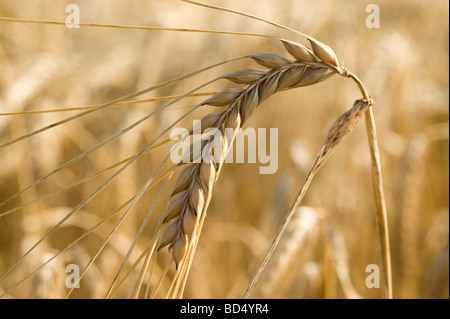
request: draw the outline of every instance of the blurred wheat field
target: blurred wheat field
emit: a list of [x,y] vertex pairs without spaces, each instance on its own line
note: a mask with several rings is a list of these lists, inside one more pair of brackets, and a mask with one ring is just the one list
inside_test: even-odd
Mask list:
[[[361,78],[373,97],[386,195],[392,257],[394,298],[449,298],[449,151],[448,146],[449,84],[449,10],[447,1],[377,1],[381,19],[379,29],[368,29],[365,24],[367,1],[246,1],[224,0],[213,4],[242,11],[280,23],[310,35],[331,46],[341,61]],[[70,29],[63,26],[0,21],[0,144],[73,115],[75,111],[14,115],[3,115],[7,113],[78,107],[104,103],[221,61],[248,54],[272,52],[287,56],[279,41],[264,38],[227,35],[89,27]],[[360,96],[356,86],[345,79],[334,77],[325,83],[278,93],[266,100],[246,123],[247,127],[278,128],[278,170],[272,175],[259,175],[259,164],[225,164],[217,183],[184,294],[185,298],[240,298],[252,278],[305,177],[332,122]],[[366,265],[381,263],[372,192],[370,157],[364,126],[361,122],[317,175],[253,294],[254,298],[382,298],[382,290],[366,288]],[[144,102],[106,108],[0,149],[0,203],[44,175],[153,111],[165,102]],[[298,35],[247,18],[174,1],[79,0],[81,22],[90,23],[222,30],[272,35],[298,41]],[[1,294],[135,195],[169,152],[169,146],[162,146],[144,155],[37,247],[18,267],[0,282]],[[0,208],[0,214],[57,191],[133,155],[194,105],[205,99],[201,96],[184,99],[11,200]],[[0,277],[36,242],[112,174],[113,170],[0,217]],[[162,183],[144,195],[74,291],[70,298],[103,298]],[[68,292],[65,285],[67,264],[86,265],[119,216],[113,216],[107,223],[97,229],[7,294],[5,298],[64,298]],[[28,2],[4,0],[0,3],[0,17],[64,21],[68,2],[43,0]],[[137,98],[148,99],[183,94],[213,78],[247,67],[257,67],[253,61],[239,60]],[[158,216],[153,216],[137,244],[140,254],[151,238]],[[183,121],[184,128],[213,108],[205,107]],[[167,201],[174,183],[170,181],[157,208],[158,213]],[[128,298],[132,283],[125,282],[115,297]],[[220,81],[204,89],[210,93],[233,85]],[[155,264],[154,273],[162,273],[164,265]]]

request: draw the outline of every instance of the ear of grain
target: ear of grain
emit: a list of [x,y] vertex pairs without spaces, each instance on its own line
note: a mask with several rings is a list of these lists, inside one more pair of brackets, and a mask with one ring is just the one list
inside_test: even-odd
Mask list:
[[[192,235],[199,224],[199,219],[204,215],[207,208],[204,203],[211,193],[226,155],[234,140],[234,136],[228,136],[224,133],[226,128],[231,128],[235,131],[241,127],[251,115],[259,104],[269,96],[279,91],[318,83],[327,73],[336,74],[335,70],[322,62],[320,57],[314,52],[298,44],[283,40],[282,42],[288,50],[297,60],[291,61],[277,54],[269,53],[249,55],[257,63],[270,69],[266,71],[262,71],[250,69],[244,69],[222,76],[235,83],[249,84],[244,90],[235,88],[223,90],[200,104],[227,107],[225,111],[205,116],[200,123],[206,123],[218,133],[203,140],[206,136],[202,137],[201,147],[202,161],[198,163],[189,164],[181,173],[165,213],[164,222],[165,226],[158,247],[169,246],[176,265],[180,265],[188,248],[192,244]],[[346,136],[351,130],[349,124],[353,123],[346,114],[346,126],[337,125],[335,129]],[[212,154],[214,142],[221,146],[221,154]],[[321,46],[317,50],[322,58],[326,57]],[[363,114],[359,107],[363,105],[362,101],[358,106],[358,114]],[[192,159],[199,159],[198,155],[185,157]],[[344,127],[348,128],[348,132],[343,134]],[[325,150],[325,154],[331,154],[330,150]],[[205,162],[204,158],[208,158],[209,163]],[[195,129],[190,129],[191,134]],[[341,139],[340,135],[335,139]]]
[[[197,134],[196,129],[201,126],[200,132],[206,139],[195,143],[199,150],[195,154],[191,151],[197,148],[191,145],[190,154],[177,164],[183,167],[167,206],[163,213],[164,228],[158,241],[158,250],[168,246],[177,269],[181,267],[184,260],[189,256],[201,230],[200,225],[205,217],[209,199],[226,155],[234,140],[234,134],[225,134],[224,128],[241,128],[259,104],[268,97],[279,91],[316,84],[337,73],[347,75],[340,67],[336,56],[330,47],[310,37],[306,37],[310,42],[312,48],[287,40],[281,40],[286,49],[297,61],[291,61],[278,54],[266,53],[248,56],[261,66],[270,69],[265,71],[245,69],[230,73],[222,77],[235,83],[249,86],[243,89],[227,89],[216,94],[200,104],[227,108],[223,111],[213,113],[202,118],[199,124],[190,129],[189,134]],[[322,165],[335,149],[350,133],[359,119],[365,112],[369,104],[367,95],[363,95],[367,104],[357,101],[351,110],[342,115],[332,127],[315,164],[317,169]],[[207,135],[206,129],[216,129],[215,134]],[[196,162],[197,159],[208,159],[195,163],[184,164],[184,162]],[[32,136],[28,133],[24,138]],[[9,142],[1,146],[13,144]],[[213,144],[221,147],[213,147]]]

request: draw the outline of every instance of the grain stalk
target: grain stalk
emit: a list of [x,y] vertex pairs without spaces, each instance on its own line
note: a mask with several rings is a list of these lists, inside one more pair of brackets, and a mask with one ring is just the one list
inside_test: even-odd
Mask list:
[[[374,193],[377,209],[377,217],[383,264],[383,279],[387,297],[392,298],[391,268],[388,227],[381,172],[380,160],[372,109],[373,101],[359,78],[338,63],[338,59],[330,47],[311,37],[289,28],[254,16],[231,10],[184,0],[186,2],[246,16],[299,34],[309,40],[310,48],[295,42],[270,36],[257,34],[189,29],[178,29],[91,24],[85,23],[80,25],[91,27],[114,27],[160,31],[201,32],[221,34],[255,36],[279,39],[295,60],[290,60],[280,55],[272,53],[254,54],[218,63],[214,65],[104,104],[88,108],[83,112],[0,145],[5,147],[49,129],[103,108],[118,104],[142,94],[177,82],[216,66],[244,58],[250,58],[268,70],[245,69],[222,76],[222,78],[247,87],[223,90],[200,104],[219,107],[225,109],[205,116],[200,120],[201,130],[200,139],[192,144],[188,155],[176,165],[183,167],[162,217],[162,227],[151,243],[133,295],[137,297],[143,280],[143,276],[152,258],[164,247],[168,246],[175,264],[176,273],[167,297],[176,298],[182,297],[187,278],[205,219],[212,193],[227,154],[233,143],[237,132],[261,102],[276,92],[319,83],[336,74],[353,79],[361,91],[363,98],[354,102],[353,107],[338,118],[331,128],[316,159],[269,250],[243,297],[248,297],[268,261],[272,255],[291,218],[304,196],[314,176],[330,156],[337,146],[350,134],[361,117],[366,114],[366,125],[372,161],[372,173]],[[156,112],[149,115],[37,180],[6,200],[1,205],[41,182],[53,174],[136,126]],[[33,246],[30,251],[81,207],[129,165],[153,146],[154,139],[147,147],[127,161],[125,165],[104,184],[88,197]],[[154,184],[153,180],[159,168],[136,196],[129,201],[129,205],[117,224],[101,245],[95,256],[88,264],[92,263],[128,212],[147,189]],[[0,17],[0,21],[54,24],[63,26],[62,22],[4,18]],[[177,96],[172,103],[194,94],[194,90],[184,95]],[[195,135],[196,127],[193,127],[188,135]],[[115,292],[113,283],[108,294]],[[155,296],[159,283],[151,295]],[[18,263],[29,253],[27,252]],[[163,110],[167,105],[158,110]]]
[[[338,118],[330,129],[323,145],[295,200],[262,263],[243,296],[248,297],[278,244],[291,218],[300,204],[314,176],[336,148],[353,130],[360,118],[368,112],[366,119],[366,125],[372,161],[372,174],[374,193],[377,209],[377,220],[383,264],[383,279],[386,298],[392,298],[392,285],[390,251],[386,209],[383,190],[380,160],[372,109],[373,101],[362,83],[356,75],[339,65],[337,57],[330,47],[313,38],[298,32],[309,40],[311,49],[289,40],[280,39],[287,50],[296,60],[290,61],[276,54],[260,54],[251,56],[256,62],[271,69],[264,75],[257,70],[245,69],[223,77],[238,83],[249,85],[245,90],[233,89],[225,90],[206,100],[204,104],[227,107],[226,114],[221,112],[206,116],[202,120],[202,129],[211,127],[222,134],[214,135],[214,140],[219,139],[222,146],[222,152],[218,158],[211,151],[211,141],[201,141],[201,152],[189,159],[195,162],[195,157],[199,158],[206,152],[212,160],[206,162],[214,164],[192,164],[181,173],[171,197],[164,219],[166,226],[161,237],[158,250],[168,245],[177,267],[191,248],[193,234],[199,227],[198,219],[203,220],[207,208],[204,204],[204,198],[210,199],[213,187],[224,159],[235,137],[224,138],[224,128],[229,127],[238,129],[262,100],[278,91],[314,84],[327,79],[335,73],[353,79],[361,91],[363,99],[355,101],[353,107]],[[257,17],[231,10],[187,0],[183,1],[211,8],[243,15],[255,19],[292,31],[293,30]],[[235,115],[230,120],[229,116],[233,111]]]
[[[233,82],[248,85],[246,89],[230,89],[220,92],[204,102],[204,104],[216,106],[227,106],[226,110],[205,116],[201,121],[202,130],[213,128],[217,134],[213,134],[207,142],[203,138],[197,143],[201,143],[200,151],[188,158],[192,163],[200,160],[199,164],[191,164],[181,172],[164,215],[165,228],[160,239],[158,250],[168,245],[177,267],[191,248],[190,243],[197,240],[198,236],[193,240],[192,235],[199,227],[198,221],[206,212],[205,198],[211,198],[212,189],[227,153],[234,140],[235,135],[227,136],[224,129],[231,128],[236,132],[261,101],[278,91],[314,84],[325,80],[336,73],[354,79],[362,91],[365,99],[357,100],[352,108],[339,117],[332,127],[317,158],[268,253],[246,292],[244,298],[248,296],[276,247],[292,216],[306,192],[315,174],[326,161],[337,146],[350,134],[357,123],[370,107],[373,102],[356,76],[344,68],[340,67],[333,51],[323,43],[309,37],[311,49],[300,44],[285,40],[281,40],[288,52],[295,57],[296,61],[290,61],[279,55],[266,53],[250,56],[258,63],[271,69],[267,72],[250,69],[245,69],[223,76]],[[387,226],[382,190],[378,151],[375,138],[373,120],[367,122],[369,129],[369,139],[373,156],[374,167],[374,182],[378,211],[379,228],[382,246],[385,275],[385,286],[389,288],[387,297],[391,297],[389,252]],[[222,145],[221,154],[212,154],[212,142]],[[208,154],[208,161],[201,161],[205,153]],[[190,152],[196,148],[192,145]]]

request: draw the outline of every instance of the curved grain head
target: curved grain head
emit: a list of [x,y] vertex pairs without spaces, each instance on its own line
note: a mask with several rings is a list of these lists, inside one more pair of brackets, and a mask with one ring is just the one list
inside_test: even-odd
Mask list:
[[[17,217],[17,230],[23,240],[14,246],[17,253],[0,266],[0,296],[26,295],[27,284],[35,278],[41,287],[47,269],[61,277],[66,264],[80,265],[79,275],[71,287],[66,286],[50,295],[58,297],[79,297],[77,285],[102,277],[101,290],[91,285],[86,295],[93,297],[183,298],[199,243],[207,220],[208,210],[228,154],[233,147],[238,132],[247,125],[256,110],[264,107],[264,102],[279,92],[295,89],[299,96],[303,93],[300,88],[324,82],[335,74],[354,80],[364,96],[336,120],[322,146],[306,182],[308,186],[317,170],[322,166],[336,148],[352,131],[357,123],[371,108],[373,102],[361,81],[352,73],[342,66],[331,47],[309,36],[296,32],[306,44],[266,34],[197,29],[144,26],[146,19],[141,26],[109,25],[97,23],[81,23],[82,30],[147,31],[156,37],[144,40],[130,36],[130,43],[138,43],[133,52],[134,60],[128,60],[129,49],[115,45],[106,46],[111,51],[94,58],[99,67],[85,66],[91,72],[58,89],[62,92],[72,86],[75,106],[69,108],[54,104],[60,96],[52,97],[55,87],[46,85],[51,82],[58,82],[63,71],[77,65],[75,59],[54,59],[51,55],[38,57],[37,67],[30,68],[12,88],[5,103],[15,107],[1,116],[18,116],[7,122],[0,122],[2,137],[0,148],[9,160],[8,152],[24,154],[16,167],[7,159],[5,171],[12,170],[18,174],[4,178],[12,185],[0,199],[0,217],[12,224],[20,212],[40,211],[37,219]],[[205,47],[187,37],[193,33],[220,34],[235,37],[251,37],[262,42],[243,55],[222,60],[218,55],[209,66],[205,58],[198,58],[198,52],[213,52],[210,41]],[[40,21],[25,18],[4,18],[0,23],[51,24],[53,28],[64,28],[64,21]],[[99,35],[89,41],[76,38],[84,49],[108,44],[108,37]],[[175,44],[168,42],[165,32],[174,32],[177,40],[187,48],[196,47],[195,53],[180,50]],[[194,119],[178,140],[171,139],[172,130]],[[372,129],[370,140],[374,163],[379,162]],[[266,22],[262,18],[227,9],[203,5]],[[48,115],[50,120],[26,121],[25,117]],[[31,102],[39,105],[47,101],[54,106],[43,109],[33,109]],[[266,52],[260,48],[273,43],[278,53]],[[36,257],[48,245],[54,247],[51,253]],[[295,201],[291,212],[299,205],[306,189]],[[156,12],[152,8],[163,4],[148,4],[145,12]],[[379,205],[383,208],[382,188],[378,187]],[[291,32],[295,30],[274,23],[270,24]],[[89,103],[78,96],[93,96]],[[234,292],[233,296],[239,295],[243,289],[242,285]],[[184,152],[174,160],[174,155],[180,148]],[[102,61],[112,58],[114,67]],[[106,83],[92,84],[101,77]],[[153,52],[164,45],[170,49]],[[176,59],[164,60],[169,53]],[[138,109],[138,105],[146,105],[149,109]],[[239,240],[249,245],[242,234]],[[271,249],[276,249],[276,239]],[[55,211],[48,209],[53,204]],[[367,124],[373,129],[373,122]]]

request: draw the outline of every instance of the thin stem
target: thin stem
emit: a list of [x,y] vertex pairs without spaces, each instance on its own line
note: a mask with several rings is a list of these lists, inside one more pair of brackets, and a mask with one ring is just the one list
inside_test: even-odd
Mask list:
[[372,107],[374,103],[360,79],[355,74],[345,69],[342,75],[353,79],[360,89],[364,99],[368,100],[370,104],[365,117],[366,126],[366,130],[368,138],[371,156],[372,166],[372,177],[374,197],[376,204],[377,212],[376,216],[381,249],[381,255],[383,267],[383,280],[385,288],[385,294],[386,298],[393,299],[391,258],[389,236],[388,221],[381,168],[381,164],[375,124]]
[[[214,30],[190,29],[186,28],[178,28],[156,27],[129,25],[104,24],[92,23],[79,23],[79,26],[86,27],[114,28],[121,29],[143,30],[150,31],[165,31],[182,32],[205,33],[217,34],[234,35],[250,36],[268,38],[276,38],[276,37],[268,35],[261,34],[247,33],[226,31]],[[6,17],[0,17],[0,21],[10,22],[29,23],[40,24],[57,25],[66,26],[66,22],[49,20],[42,20],[26,19]]]
[[[35,110],[16,112],[10,112],[0,113],[0,116],[26,115],[49,113],[64,112],[74,111],[87,110],[93,109],[98,107],[102,104],[98,104],[96,105],[85,106],[79,107],[61,108],[53,109],[49,109]],[[137,100],[120,102],[108,106],[110,107],[123,106],[133,105],[142,103],[155,102],[170,100],[177,99],[182,95],[175,95],[173,96],[167,96],[154,98]],[[200,93],[193,93],[185,97],[209,96],[215,94],[219,92],[202,92]]]
[[287,227],[298,206],[299,206],[303,198],[306,193],[313,178],[319,167],[318,160],[316,160],[311,169],[309,173],[297,195],[296,198],[283,222],[281,227],[272,243],[263,260],[261,264],[244,294],[242,299],[247,299],[249,295],[255,286],[258,280],[273,254]]
[[391,259],[389,237],[388,223],[382,176],[381,169],[380,159],[375,126],[372,108],[370,106],[365,116],[366,124],[366,129],[368,137],[372,162],[372,176],[374,197],[376,202],[377,212],[377,223],[382,253],[383,271],[384,274],[383,279],[385,286],[385,294],[388,299],[393,299],[392,280]]
[[230,9],[213,5],[202,3],[190,0],[181,0],[181,1],[208,8],[231,13],[239,15],[256,20],[263,22],[282,29],[298,34],[308,39],[312,38],[311,37],[294,29],[288,27],[268,20],[249,14],[235,10]]

